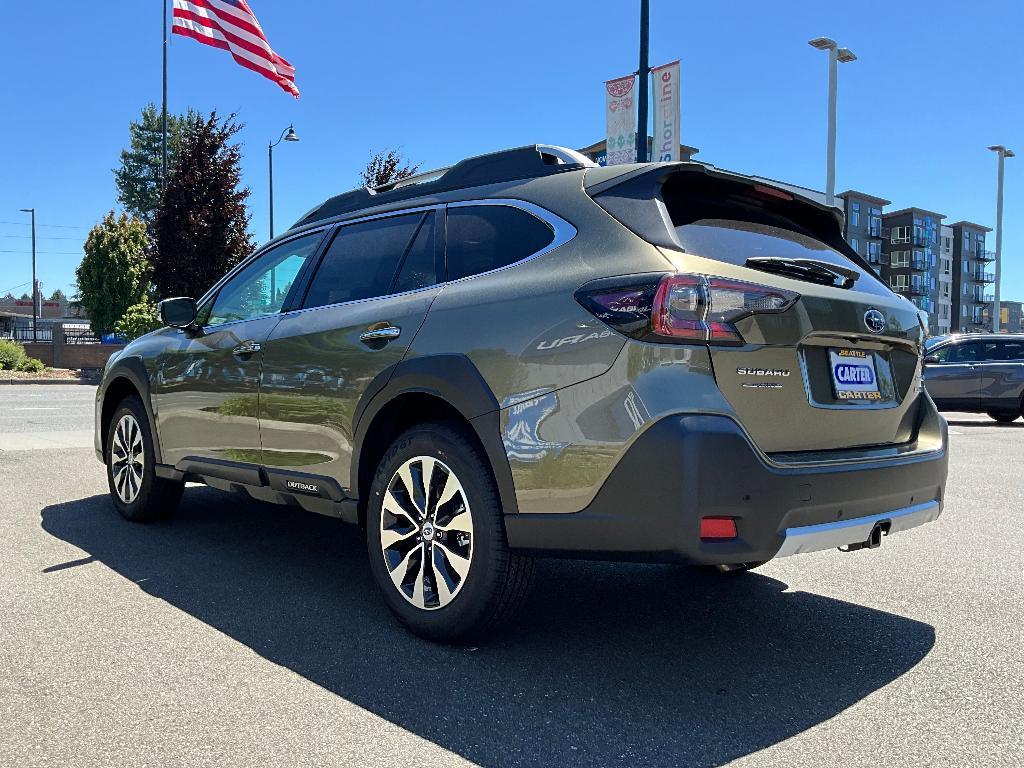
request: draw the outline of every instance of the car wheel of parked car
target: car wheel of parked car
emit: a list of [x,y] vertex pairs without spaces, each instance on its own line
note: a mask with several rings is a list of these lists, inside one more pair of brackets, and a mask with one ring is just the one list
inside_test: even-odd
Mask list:
[[986,415],[1000,423],[1010,423],[1016,420],[1021,414],[1010,411],[988,411]]
[[457,426],[439,423],[414,427],[398,437],[380,463],[372,485],[367,514],[367,539],[371,569],[389,607],[411,631],[430,640],[446,642],[463,641],[485,634],[509,619],[525,596],[533,570],[533,559],[510,552],[507,544],[499,495],[493,475],[481,449]]
[[144,406],[137,397],[128,397],[117,406],[106,437],[107,475],[111,498],[115,507],[122,516],[133,521],[148,521],[166,518],[178,507],[184,487],[183,482],[159,478],[155,474],[155,456],[153,440]]

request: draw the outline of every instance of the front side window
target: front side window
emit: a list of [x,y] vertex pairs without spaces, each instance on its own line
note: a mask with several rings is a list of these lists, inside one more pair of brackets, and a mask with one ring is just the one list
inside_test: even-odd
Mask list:
[[451,207],[447,210],[446,237],[447,279],[453,280],[494,270],[519,262],[547,247],[554,239],[554,231],[549,225],[526,211],[506,205],[472,205]]
[[407,214],[361,222],[341,227],[328,248],[313,278],[304,303],[304,309],[384,296],[397,292],[394,286],[400,266],[411,256],[419,266],[416,276],[407,278],[407,284],[419,287],[436,282],[432,270],[422,264],[428,259],[433,262],[432,224],[426,228],[431,232],[429,242],[421,246],[420,234],[428,220],[435,216],[432,212]]
[[280,312],[292,286],[302,268],[315,251],[322,237],[322,231],[291,240],[260,255],[221,288],[208,311],[207,317],[201,320],[202,324],[210,326],[250,319]]

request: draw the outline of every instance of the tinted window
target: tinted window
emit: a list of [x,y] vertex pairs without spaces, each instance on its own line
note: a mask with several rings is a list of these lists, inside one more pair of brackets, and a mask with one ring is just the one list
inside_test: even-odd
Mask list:
[[435,249],[435,215],[432,211],[424,219],[415,238],[406,254],[391,293],[400,293],[430,286],[437,283]]
[[216,325],[228,322],[249,319],[279,312],[295,280],[306,261],[314,252],[322,237],[322,232],[293,240],[272,249],[258,257],[221,288],[209,309],[205,310],[206,317],[200,320],[205,325]]
[[958,363],[973,362],[977,361],[984,345],[978,342],[969,342],[957,344],[947,346],[935,351],[934,355],[940,362],[953,363]]
[[1024,361],[1024,342],[999,342],[998,345],[1001,349],[997,359],[1011,361]]
[[386,295],[392,292],[391,286],[399,266],[424,218],[424,214],[410,214],[360,223],[342,227],[335,236],[316,272],[304,303],[305,307],[316,307]]
[[522,260],[548,246],[554,240],[554,233],[550,226],[523,210],[503,205],[481,205],[449,208],[447,213],[446,242],[447,276],[452,280],[497,269]]

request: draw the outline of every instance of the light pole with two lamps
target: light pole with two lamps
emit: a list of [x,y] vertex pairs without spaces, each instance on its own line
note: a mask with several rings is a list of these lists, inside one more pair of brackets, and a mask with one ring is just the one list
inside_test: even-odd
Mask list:
[[827,50],[829,55],[828,125],[827,156],[826,189],[826,201],[829,206],[834,205],[835,185],[836,114],[837,73],[838,63],[845,63],[855,61],[857,57],[847,48],[839,47],[835,41],[826,37],[818,37],[808,42],[811,46],[820,50]]
[[37,320],[38,316],[37,301],[36,259],[36,235],[35,208],[19,209],[22,212],[31,214],[31,236],[32,258],[32,312],[33,314],[32,327],[33,343],[37,342]]

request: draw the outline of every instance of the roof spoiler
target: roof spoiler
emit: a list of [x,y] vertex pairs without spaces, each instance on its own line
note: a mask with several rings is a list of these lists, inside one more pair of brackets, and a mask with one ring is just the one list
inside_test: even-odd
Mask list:
[[804,196],[792,186],[727,171],[697,162],[643,164],[616,176],[599,175],[584,186],[587,193],[611,215],[636,234],[652,244],[676,250],[682,249],[662,193],[663,184],[673,176],[688,175],[695,179],[710,178],[747,188],[761,197],[775,199],[777,206],[793,209],[801,225],[818,240],[840,252],[870,274],[875,274],[869,264],[849,246],[842,235],[843,214],[841,210]]

